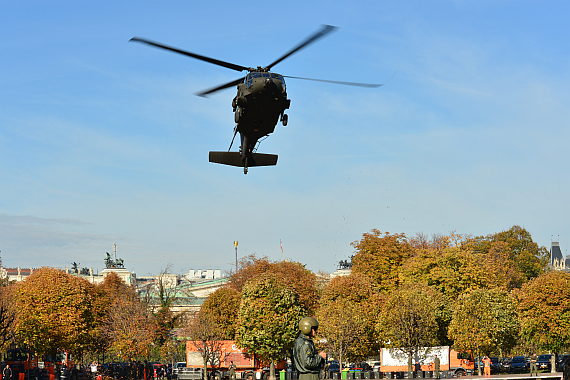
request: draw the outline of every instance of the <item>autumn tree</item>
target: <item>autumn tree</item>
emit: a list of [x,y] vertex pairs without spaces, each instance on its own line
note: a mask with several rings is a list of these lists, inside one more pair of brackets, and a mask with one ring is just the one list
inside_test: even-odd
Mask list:
[[299,262],[287,261],[271,261],[267,256],[259,258],[254,255],[249,255],[240,260],[238,271],[231,276],[229,280],[228,286],[240,292],[247,281],[256,278],[265,273],[271,273],[280,278],[282,283],[294,291],[299,296],[299,300],[310,315],[316,309],[319,295],[317,280],[316,275]]
[[189,339],[188,343],[201,357],[203,361],[203,368],[204,372],[203,377],[205,379],[209,378],[207,372],[208,365],[218,365],[221,359],[222,345],[222,333],[211,314],[200,312],[191,318],[185,329],[186,334]]
[[241,298],[241,293],[231,287],[221,287],[211,294],[208,297],[201,306],[200,312],[209,315],[219,328],[222,339],[234,340],[235,337],[236,325]]
[[415,256],[408,259],[400,268],[400,277],[403,283],[415,283],[420,282],[433,287],[444,295],[449,299],[455,299],[461,294],[467,291],[486,287],[486,275],[473,254],[469,251],[465,251],[460,247],[455,246],[453,247],[447,247],[441,250],[427,249],[418,250]]
[[352,259],[352,271],[355,273],[361,273],[376,281],[382,291],[391,291],[397,288],[400,284],[400,280],[398,274],[399,268],[405,260],[413,255],[414,250],[411,244],[407,240],[404,234],[390,234],[387,232],[383,234],[377,229],[373,229],[370,233],[364,233],[361,240],[353,242],[352,246],[356,249],[356,253]]
[[[454,309],[453,316],[449,329],[449,335],[456,347],[462,350],[470,350],[480,357],[483,353],[489,356],[493,353],[508,352],[514,347],[517,341],[519,332],[519,321],[517,311],[516,300],[507,291],[496,288],[494,289],[478,289],[460,296]],[[479,376],[481,371],[479,367]]]
[[412,358],[419,353],[422,347],[433,346],[438,343],[438,322],[436,318],[441,302],[442,296],[429,286],[421,284],[406,284],[395,290],[389,295],[383,308],[378,325],[379,334],[396,352],[407,356],[409,365],[408,371],[411,372]]
[[94,337],[95,318],[92,311],[94,303],[94,287],[86,280],[67,274],[60,270],[52,268],[41,268],[28,277],[25,281],[19,283],[15,292],[15,303],[18,311],[15,326],[16,333],[25,345],[32,348],[35,352],[43,354],[53,354],[60,350],[66,350],[72,352],[81,352],[86,347],[93,343]]
[[5,348],[9,342],[13,341],[15,337],[14,330],[14,325],[16,317],[16,311],[14,303],[13,296],[15,285],[7,282],[9,281],[3,281],[0,284],[0,348]]
[[[455,299],[463,293],[478,289],[493,288],[500,288],[509,291],[521,285],[522,278],[516,268],[508,258],[506,243],[502,242],[493,243],[488,251],[481,253],[474,252],[471,243],[459,240],[456,235],[446,237],[440,237],[438,247],[416,248],[415,256],[408,258],[400,268],[400,277],[402,281],[412,283],[421,282],[433,287],[444,294],[450,300]],[[450,243],[451,239],[455,243]]]
[[522,338],[544,351],[561,352],[570,348],[570,274],[559,271],[550,271],[525,284],[518,295],[518,307],[520,319]]
[[109,351],[125,359],[141,358],[148,357],[151,346],[155,340],[156,336],[156,325],[150,311],[147,306],[132,289],[128,288],[123,296],[115,298],[112,304],[110,304],[107,312],[104,326],[102,328],[102,333],[105,339],[107,339]]
[[516,268],[525,282],[542,274],[547,267],[549,255],[546,247],[540,247],[533,240],[529,232],[523,228],[515,225],[509,230],[485,236],[480,236],[472,239],[471,242],[474,252],[483,254],[489,251],[494,243],[503,242],[507,244],[508,248],[505,252],[508,252],[509,260]]
[[292,349],[295,340],[299,332],[298,324],[301,319],[306,316],[306,311],[297,293],[284,281],[274,273],[268,272],[249,280],[243,287],[236,334],[236,341],[239,346],[247,349],[250,353],[258,355],[264,363],[271,363],[270,372],[271,379],[275,380],[275,361],[284,358],[287,352]]
[[376,342],[375,327],[377,321],[376,317],[383,304],[383,297],[380,293],[377,284],[366,276],[359,273],[352,273],[351,275],[333,278],[323,292],[316,317],[319,322],[319,328],[318,332],[319,340],[318,345],[338,359],[342,366],[343,360],[357,361],[372,354],[378,346]]

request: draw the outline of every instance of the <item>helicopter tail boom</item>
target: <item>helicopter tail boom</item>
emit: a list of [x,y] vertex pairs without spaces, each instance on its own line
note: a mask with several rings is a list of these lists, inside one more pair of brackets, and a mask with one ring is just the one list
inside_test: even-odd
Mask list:
[[[209,154],[209,162],[233,166],[240,167],[244,167],[244,163],[241,156],[239,152],[226,152],[210,151]],[[273,166],[277,164],[278,155],[268,154],[254,153],[248,158],[247,163],[247,167],[264,166]]]

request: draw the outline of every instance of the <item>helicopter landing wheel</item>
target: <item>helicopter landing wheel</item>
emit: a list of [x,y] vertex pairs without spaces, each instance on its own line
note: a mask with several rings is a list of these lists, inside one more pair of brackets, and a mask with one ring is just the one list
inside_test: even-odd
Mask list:
[[283,114],[282,117],[282,122],[283,126],[287,126],[288,120],[288,116],[287,114]]

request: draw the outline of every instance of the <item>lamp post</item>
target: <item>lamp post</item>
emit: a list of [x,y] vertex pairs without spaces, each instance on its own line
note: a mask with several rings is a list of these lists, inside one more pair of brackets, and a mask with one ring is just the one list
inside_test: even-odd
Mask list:
[[235,271],[237,274],[238,268],[238,241],[234,241],[235,251]]

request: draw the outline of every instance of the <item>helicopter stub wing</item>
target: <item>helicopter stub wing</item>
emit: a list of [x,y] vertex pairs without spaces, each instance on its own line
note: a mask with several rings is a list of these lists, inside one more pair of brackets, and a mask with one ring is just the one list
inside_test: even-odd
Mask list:
[[[240,167],[244,167],[243,161],[239,152],[228,152],[211,151],[209,154],[209,162],[233,166]],[[248,167],[263,166],[273,166],[277,164],[278,155],[269,154],[253,153],[251,157],[248,158]]]

